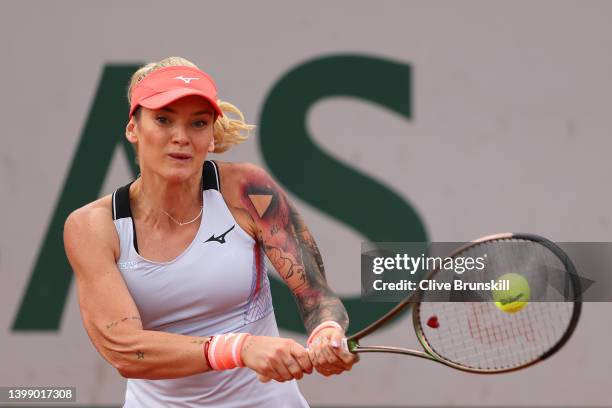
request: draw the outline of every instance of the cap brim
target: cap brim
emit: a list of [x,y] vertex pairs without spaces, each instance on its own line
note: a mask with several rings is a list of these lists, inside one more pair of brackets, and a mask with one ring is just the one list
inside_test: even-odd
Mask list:
[[149,109],[159,109],[181,98],[194,95],[202,97],[209,102],[215,111],[216,116],[224,116],[216,101],[211,98],[203,92],[196,89],[188,88],[177,88],[157,94],[139,101],[139,105]]

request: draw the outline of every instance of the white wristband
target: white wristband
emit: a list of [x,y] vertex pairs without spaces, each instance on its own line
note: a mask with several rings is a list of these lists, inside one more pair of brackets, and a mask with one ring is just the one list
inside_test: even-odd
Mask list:
[[331,321],[327,321],[323,322],[316,327],[315,328],[311,333],[307,341],[307,346],[308,348],[311,344],[315,336],[322,330],[326,328],[334,328],[338,329],[343,330],[342,326],[338,323],[330,320]]

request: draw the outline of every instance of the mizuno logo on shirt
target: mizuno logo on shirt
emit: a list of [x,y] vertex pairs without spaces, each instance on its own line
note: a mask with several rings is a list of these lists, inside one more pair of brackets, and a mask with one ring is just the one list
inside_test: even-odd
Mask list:
[[213,234],[210,238],[205,241],[205,242],[209,242],[214,241],[219,243],[222,244],[226,243],[225,236],[231,231],[235,228],[235,224],[225,232],[217,237]]

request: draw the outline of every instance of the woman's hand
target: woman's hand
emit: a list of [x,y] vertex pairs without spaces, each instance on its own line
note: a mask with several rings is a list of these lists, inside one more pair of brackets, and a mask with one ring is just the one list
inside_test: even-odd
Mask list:
[[254,336],[250,335],[246,340],[241,353],[243,363],[247,367],[255,371],[262,382],[267,382],[272,379],[277,381],[282,382],[294,379],[301,379],[305,373],[312,374],[313,367],[307,350],[298,343],[290,339],[262,336]]
[[308,350],[312,364],[317,371],[325,376],[329,376],[351,370],[354,363],[358,361],[358,356],[345,349],[342,344],[345,334],[341,328],[328,327],[323,329],[313,338]]

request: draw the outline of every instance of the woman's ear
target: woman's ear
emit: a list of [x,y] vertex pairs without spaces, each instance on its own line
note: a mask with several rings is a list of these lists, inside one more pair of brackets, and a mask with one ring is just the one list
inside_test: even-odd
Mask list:
[[136,124],[133,115],[126,126],[125,135],[128,141],[132,143],[136,143],[138,142],[138,138],[136,136],[135,132],[135,128]]
[[208,151],[209,152],[214,152],[215,148],[215,142],[214,137],[213,137],[209,146]]

